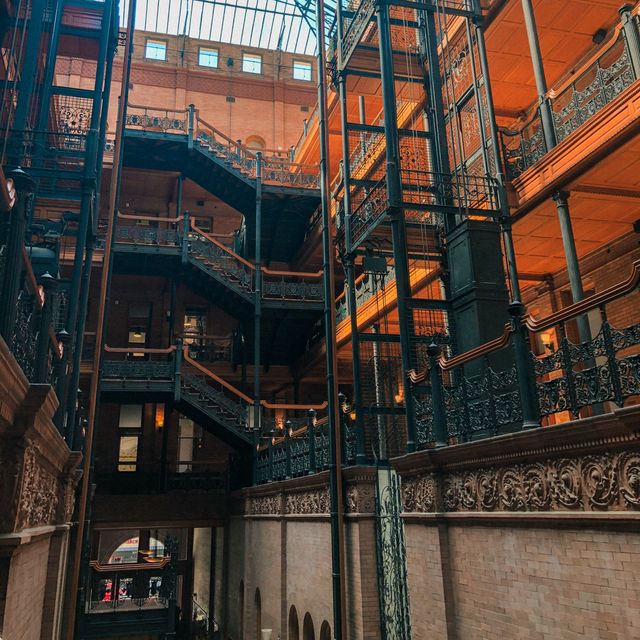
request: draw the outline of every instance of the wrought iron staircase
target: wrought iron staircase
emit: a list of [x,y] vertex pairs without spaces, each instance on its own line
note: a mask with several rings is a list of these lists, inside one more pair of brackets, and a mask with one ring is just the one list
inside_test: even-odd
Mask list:
[[[127,167],[157,170],[178,171],[244,215],[246,221],[248,246],[253,246],[255,239],[256,160],[255,152],[227,136],[199,117],[198,111],[192,104],[187,110],[171,110],[129,105],[126,120],[124,163]],[[287,153],[265,150],[262,156],[262,206],[264,255],[268,260],[289,261],[302,242],[312,214],[319,204],[318,169],[316,165],[304,165],[293,162]]]

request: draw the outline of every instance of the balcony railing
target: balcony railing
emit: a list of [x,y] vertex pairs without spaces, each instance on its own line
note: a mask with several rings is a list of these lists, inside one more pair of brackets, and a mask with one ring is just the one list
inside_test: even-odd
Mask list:
[[[522,425],[525,406],[520,379],[529,379],[532,385],[526,389],[543,424],[552,424],[600,413],[640,400],[640,322],[620,329],[611,324],[609,316],[625,317],[621,310],[640,283],[640,261],[636,261],[629,279],[540,320],[514,314],[514,321],[506,327],[502,336],[469,352],[448,360],[434,348],[431,353],[429,369],[419,374],[412,373],[417,410],[418,440],[422,446],[429,446],[438,441],[463,442],[519,429]],[[529,352],[529,361],[519,361],[514,350],[520,322],[544,346],[545,354],[539,355]],[[575,320],[589,312],[599,315],[600,328],[591,339],[582,343],[570,340],[572,332],[577,335]]]
[[[560,143],[605,107],[637,80],[633,67],[628,42],[620,30],[603,53],[587,64],[586,68],[576,74],[570,83],[549,92],[548,97],[552,112],[552,123],[556,141]],[[548,151],[543,134],[541,113],[538,107],[531,118],[519,131],[501,130],[504,161],[508,179],[515,179],[544,156]],[[634,18],[634,26],[638,28],[637,18]]]
[[[128,105],[125,123],[126,128],[161,133],[182,135],[186,138],[190,148],[193,147],[223,163],[231,171],[248,180],[256,180],[256,151],[231,138],[200,117],[199,112],[193,105],[183,110],[165,109],[147,106]],[[306,165],[293,162],[290,153],[266,149],[262,153],[262,182],[267,185],[313,189],[318,189],[318,165]]]

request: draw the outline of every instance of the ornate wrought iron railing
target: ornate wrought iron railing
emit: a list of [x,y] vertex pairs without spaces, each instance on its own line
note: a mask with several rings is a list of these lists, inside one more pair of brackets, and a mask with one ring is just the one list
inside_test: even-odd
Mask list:
[[[259,484],[298,477],[319,472],[328,468],[330,464],[330,445],[329,422],[325,412],[326,403],[318,410],[309,408],[306,418],[288,419],[280,421],[269,431],[263,428],[263,434],[256,448],[256,467],[255,482]],[[340,416],[341,420],[341,458],[344,466],[355,465],[356,453],[356,441],[355,427],[347,413],[345,400],[342,396]]]
[[[589,61],[583,70],[573,75],[570,83],[551,90],[548,95],[552,113],[552,123],[557,143],[561,142],[627,89],[637,79],[632,65],[629,46],[622,32],[619,28],[606,48],[595,60]],[[504,161],[508,178],[513,180],[547,154],[548,150],[544,139],[540,109],[537,108],[530,120],[518,131],[501,130]],[[636,17],[633,24],[638,25]]]
[[86,605],[88,614],[99,614],[109,612],[119,612],[167,609],[175,605],[176,566],[178,561],[177,540],[167,538],[164,547],[164,557],[151,561],[124,564],[101,564],[96,561],[90,562],[91,571],[89,595]]
[[[57,280],[46,273],[38,283],[26,251],[23,247],[22,256],[22,265],[19,278],[19,287],[16,304],[15,319],[9,335],[3,336],[14,357],[29,381],[39,383],[48,383],[55,387],[62,372],[60,368],[64,345],[59,341],[55,332],[54,325],[58,303]],[[5,275],[4,271],[6,246],[2,245],[0,249],[0,288]]]
[[[411,372],[417,409],[418,441],[423,446],[472,440],[518,429],[522,426],[525,405],[522,393],[529,394],[541,425],[549,425],[603,412],[640,400],[640,322],[621,328],[612,325],[611,318],[627,318],[631,303],[628,297],[634,295],[640,283],[640,259],[627,280],[540,320],[514,312],[512,324],[506,326],[502,336],[465,354],[448,359],[435,344],[429,349],[429,368],[419,374]],[[514,341],[522,329],[527,329],[539,353],[529,352],[529,360],[523,362],[514,355]],[[574,341],[578,333],[575,319],[588,313],[593,337],[584,342]],[[530,387],[523,390],[522,379],[530,381]]]
[[[198,110],[192,104],[188,109],[178,110],[136,105],[129,105],[125,122],[127,128],[159,133],[184,135],[189,145],[196,147],[201,151],[226,165],[227,169],[248,180],[256,180],[256,151],[231,138],[200,117]],[[294,162],[289,153],[276,150],[265,150],[262,154],[262,183],[269,185],[317,189],[319,176],[317,165],[306,165]]]

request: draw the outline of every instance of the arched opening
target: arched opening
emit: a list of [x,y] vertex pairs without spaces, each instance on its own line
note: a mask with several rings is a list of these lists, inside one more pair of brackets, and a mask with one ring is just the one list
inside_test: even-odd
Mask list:
[[260,592],[259,588],[256,588],[255,597],[255,604],[256,626],[256,639],[261,640],[261,631],[262,627],[261,616],[261,599]]
[[244,583],[241,579],[239,587],[239,637],[244,639]]
[[297,613],[296,609],[294,605],[292,605],[289,612],[288,633],[288,640],[299,640],[299,625]]
[[331,628],[328,622],[326,620],[322,623],[320,631],[320,640],[331,640]]
[[247,137],[245,144],[246,147],[253,150],[262,150],[266,147],[265,140],[261,137],[257,135],[252,135]]
[[315,640],[315,635],[313,623],[312,619],[308,611],[305,615],[303,623],[303,640]]

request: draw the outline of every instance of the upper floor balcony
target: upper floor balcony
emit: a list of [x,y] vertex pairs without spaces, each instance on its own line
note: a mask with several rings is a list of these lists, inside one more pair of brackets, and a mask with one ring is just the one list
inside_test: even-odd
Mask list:
[[567,74],[550,89],[546,97],[552,116],[551,120],[556,146],[550,149],[545,141],[540,105],[529,111],[523,125],[517,129],[501,129],[500,134],[507,179],[512,181],[520,203],[530,200],[548,181],[561,179],[562,174],[569,172],[598,153],[603,153],[630,133],[637,124],[637,104],[640,72],[633,60],[639,60],[636,40],[628,33],[640,34],[637,8],[630,17],[626,32],[621,23],[612,30],[609,36],[575,73]]

